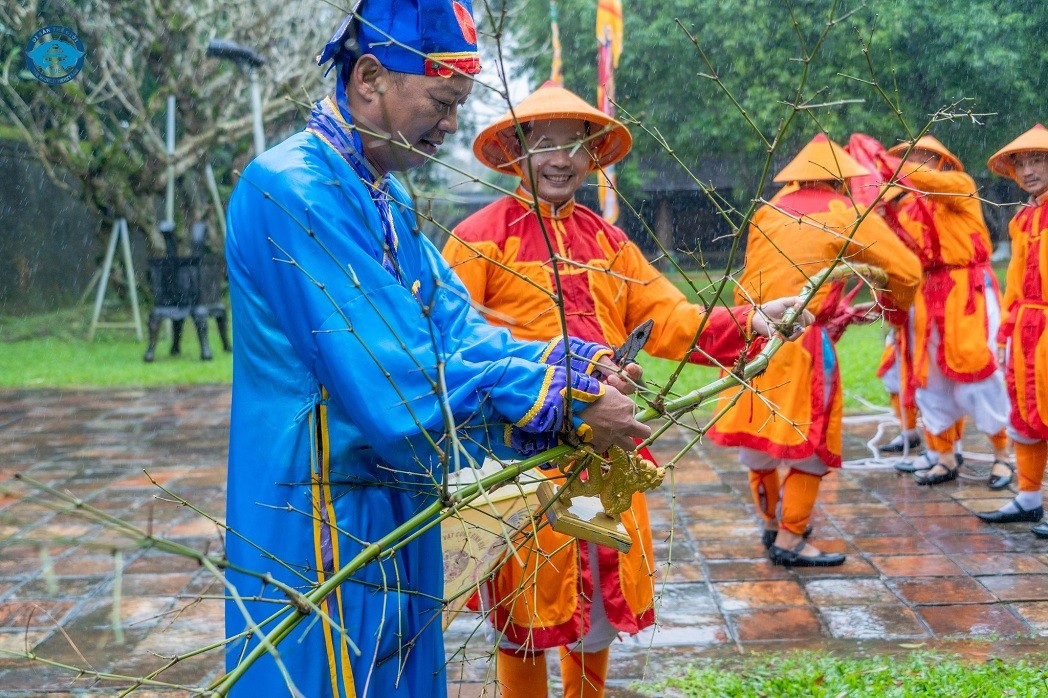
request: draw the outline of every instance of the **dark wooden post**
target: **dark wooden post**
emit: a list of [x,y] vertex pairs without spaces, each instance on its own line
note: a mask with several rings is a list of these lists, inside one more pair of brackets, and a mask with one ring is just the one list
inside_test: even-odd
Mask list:
[[[665,196],[659,196],[657,204],[655,222],[655,232],[660,245],[669,254],[673,254],[674,248],[674,219],[672,207],[669,197]],[[669,261],[663,257],[657,262],[657,267],[664,272],[670,269]]]

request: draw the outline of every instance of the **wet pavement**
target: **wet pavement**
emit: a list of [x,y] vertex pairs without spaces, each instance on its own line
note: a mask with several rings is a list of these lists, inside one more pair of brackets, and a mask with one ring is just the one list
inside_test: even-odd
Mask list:
[[[633,695],[630,683],[682,670],[693,658],[797,647],[818,647],[842,653],[902,652],[917,646],[948,648],[977,657],[1018,655],[1038,648],[1048,633],[1048,545],[1028,532],[1030,524],[986,526],[970,513],[996,508],[1012,494],[991,492],[978,474],[988,467],[985,439],[968,437],[966,478],[932,488],[919,487],[886,464],[865,462],[867,441],[886,417],[855,417],[846,425],[846,468],[824,480],[812,539],[822,550],[847,553],[847,564],[837,568],[787,569],[770,565],[761,546],[745,474],[730,452],[703,443],[683,458],[665,485],[649,497],[660,577],[659,627],[613,646],[608,695]],[[221,552],[217,524],[223,512],[229,392],[225,385],[171,389],[88,391],[0,391],[0,571],[0,650],[35,654],[37,661],[0,654],[0,696],[115,694],[112,682],[102,688],[68,666],[109,675],[141,677],[168,667],[134,696],[185,694],[171,685],[204,685],[221,671],[221,650],[197,651],[221,640],[222,590],[215,577],[192,560],[145,549],[125,549],[128,542],[96,519],[107,514],[200,551]],[[494,695],[487,658],[489,650],[474,618],[459,617],[446,633],[452,696]],[[57,495],[40,495],[11,477],[19,472],[76,499],[68,508],[100,513],[91,520],[44,505],[60,501]],[[655,455],[665,462],[688,442],[688,432],[675,428],[656,444]]]

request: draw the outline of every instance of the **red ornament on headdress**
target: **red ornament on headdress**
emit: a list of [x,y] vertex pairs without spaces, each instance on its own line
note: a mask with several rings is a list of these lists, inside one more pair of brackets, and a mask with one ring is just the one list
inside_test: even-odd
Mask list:
[[477,34],[474,21],[469,11],[459,2],[453,1],[453,9],[463,35],[467,42],[475,45],[477,41]]

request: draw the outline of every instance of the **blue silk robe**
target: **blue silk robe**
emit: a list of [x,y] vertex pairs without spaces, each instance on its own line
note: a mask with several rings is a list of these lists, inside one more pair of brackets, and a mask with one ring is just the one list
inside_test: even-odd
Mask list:
[[[231,564],[271,576],[300,592],[308,592],[361,551],[436,499],[443,469],[436,447],[452,454],[452,432],[478,456],[480,444],[524,454],[552,445],[565,420],[564,385],[570,373],[573,413],[581,413],[603,390],[582,360],[572,357],[573,371],[564,371],[564,342],[538,343],[515,341],[506,330],[489,326],[468,304],[469,296],[431,244],[416,230],[409,198],[393,177],[386,183],[392,200],[388,210],[395,233],[392,255],[370,190],[329,139],[305,130],[265,153],[247,167],[230,201],[227,252],[235,338],[227,516],[227,551]],[[279,647],[279,657],[296,689],[306,697],[369,695],[438,698],[446,693],[441,621],[443,570],[438,526],[381,563],[367,565],[321,604],[332,624],[310,614]],[[288,594],[252,575],[229,571],[252,624],[288,609]],[[251,697],[293,695],[277,661],[269,654],[255,663],[231,694]],[[240,605],[230,600],[226,613],[227,636],[242,633],[248,625]],[[226,651],[229,669],[258,641],[233,640]],[[572,352],[593,360],[607,350],[571,339]]]

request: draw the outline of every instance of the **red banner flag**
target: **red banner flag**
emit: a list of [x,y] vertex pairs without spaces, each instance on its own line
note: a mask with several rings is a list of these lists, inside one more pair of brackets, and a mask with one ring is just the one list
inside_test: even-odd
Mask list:
[[559,87],[563,87],[564,83],[562,69],[562,53],[557,15],[557,9],[555,0],[550,0],[549,7],[551,23],[552,43],[552,52],[551,71],[549,81]]

